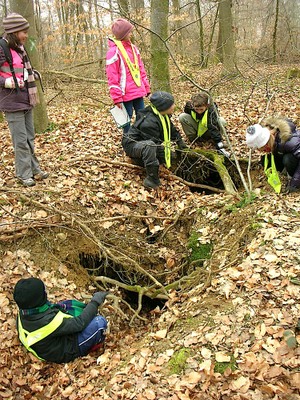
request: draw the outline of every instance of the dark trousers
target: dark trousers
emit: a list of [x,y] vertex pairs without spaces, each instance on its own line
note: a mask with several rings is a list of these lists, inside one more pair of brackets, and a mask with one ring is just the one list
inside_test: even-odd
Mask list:
[[163,146],[157,145],[151,140],[144,140],[137,142],[132,142],[128,144],[127,142],[127,138],[123,137],[122,145],[127,155],[138,165],[146,167],[151,165],[151,166],[155,165],[157,166],[165,162],[164,150]]
[[[143,97],[140,98],[134,99],[130,101],[126,102],[124,102],[124,105],[130,118],[131,119],[133,115],[133,111],[134,109],[136,115],[139,110],[144,108],[144,102]],[[129,131],[130,127],[130,123],[127,124],[127,125],[123,127],[123,132],[126,133]]]

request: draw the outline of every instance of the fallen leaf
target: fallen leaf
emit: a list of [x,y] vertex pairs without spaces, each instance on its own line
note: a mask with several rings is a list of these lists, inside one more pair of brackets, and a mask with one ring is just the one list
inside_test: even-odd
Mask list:
[[167,334],[167,329],[162,329],[164,330],[160,330],[152,334],[152,336],[155,337],[153,338],[157,340],[161,340],[165,338],[166,338]]
[[215,358],[217,362],[230,362],[231,358],[232,357],[225,352],[221,351],[215,353]]

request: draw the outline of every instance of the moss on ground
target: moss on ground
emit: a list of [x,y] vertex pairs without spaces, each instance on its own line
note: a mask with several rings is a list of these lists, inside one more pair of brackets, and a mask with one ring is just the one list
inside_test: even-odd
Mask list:
[[187,348],[181,348],[181,349],[175,352],[169,361],[168,365],[169,365],[170,374],[180,374],[185,368],[187,359],[189,358],[191,354],[191,350]]
[[232,354],[230,362],[215,362],[214,371],[215,372],[222,374],[229,368],[232,370],[230,371],[235,371],[237,368],[236,360],[235,359],[233,355]]
[[213,247],[211,243],[200,243],[199,240],[199,234],[195,231],[193,231],[188,241],[188,245],[187,246],[190,251],[189,260],[190,262],[197,261],[203,261],[210,258],[211,254],[212,248]]

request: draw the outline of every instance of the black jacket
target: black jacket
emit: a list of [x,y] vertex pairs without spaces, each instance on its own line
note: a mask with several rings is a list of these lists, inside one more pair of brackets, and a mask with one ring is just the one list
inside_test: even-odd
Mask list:
[[[208,124],[208,130],[203,136],[207,136],[208,133],[216,145],[220,142],[222,142],[222,136],[220,132],[217,115],[214,109],[211,105],[208,109],[208,116],[207,120]],[[187,114],[191,115],[191,112],[194,111],[192,104],[189,100],[184,107],[184,112]],[[199,115],[196,111],[196,118],[201,120],[203,117],[204,113],[200,114]]]
[[[137,112],[136,120],[128,132],[123,135],[122,145],[126,153],[129,148],[137,142],[147,140],[152,140],[155,144],[160,145],[164,142],[164,137],[163,128],[158,115],[154,114],[151,107],[147,105],[147,107]],[[179,144],[183,142],[182,138],[179,131],[177,129],[173,124],[171,120],[171,140],[175,141]]]
[[[98,305],[95,301],[91,301],[83,310],[80,316],[71,318],[65,318],[60,326],[50,335],[31,347],[36,352],[38,356],[50,362],[59,363],[66,363],[71,361],[80,356],[78,341],[78,333],[85,329],[86,327],[97,314],[98,312]],[[60,309],[57,308],[51,308],[42,313],[31,315],[21,316],[22,325],[24,329],[30,332],[34,331],[50,323]]]
[[282,158],[286,154],[291,154],[298,160],[298,164],[291,179],[290,185],[297,188],[300,188],[300,132],[292,121],[288,119],[273,117],[268,117],[263,121],[263,125],[272,128],[276,128],[275,141],[273,152],[276,161],[276,165],[277,169],[282,170],[284,165],[278,167],[278,163]]

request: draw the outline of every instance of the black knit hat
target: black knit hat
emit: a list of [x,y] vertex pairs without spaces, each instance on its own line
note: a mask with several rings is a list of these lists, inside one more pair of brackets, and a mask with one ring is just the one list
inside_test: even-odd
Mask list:
[[5,33],[15,33],[20,31],[27,30],[29,27],[29,23],[24,17],[19,14],[15,13],[12,13],[8,15],[3,19],[3,25]]
[[155,106],[158,111],[164,111],[170,108],[174,103],[174,98],[170,93],[162,91],[155,91],[150,97],[150,102]]
[[29,309],[39,307],[43,305],[47,302],[47,295],[44,283],[40,279],[31,277],[33,278],[23,279],[19,280],[15,286],[13,295],[15,301],[20,309]]

